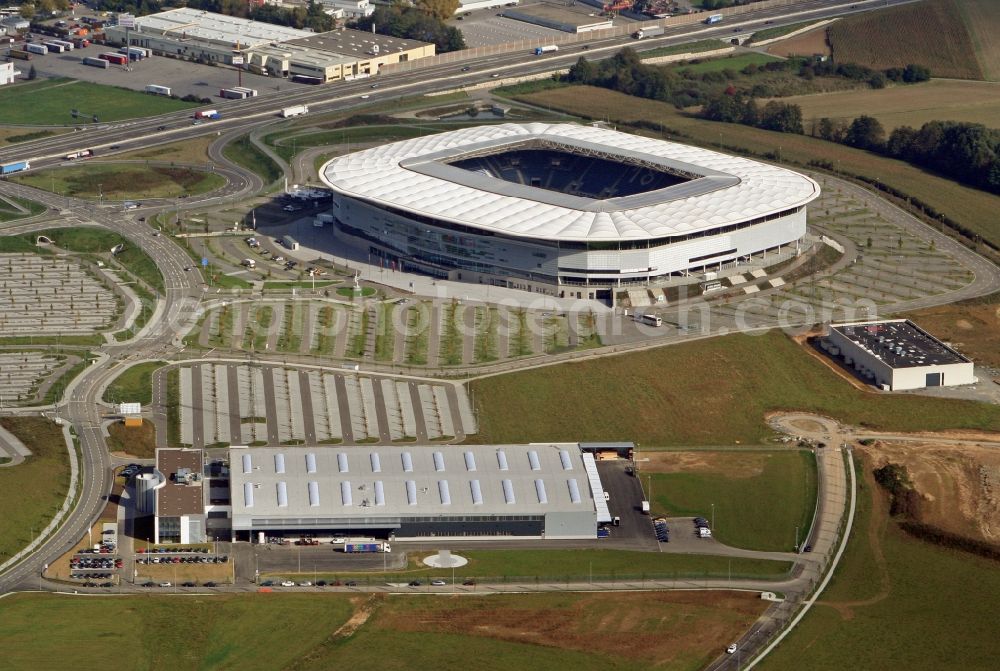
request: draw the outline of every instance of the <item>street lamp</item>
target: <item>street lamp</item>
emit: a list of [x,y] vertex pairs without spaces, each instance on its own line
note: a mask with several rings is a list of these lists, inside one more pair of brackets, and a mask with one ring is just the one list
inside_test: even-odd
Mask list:
[[711,509],[712,527],[713,531],[715,528],[714,505],[714,504],[715,503],[711,503]]

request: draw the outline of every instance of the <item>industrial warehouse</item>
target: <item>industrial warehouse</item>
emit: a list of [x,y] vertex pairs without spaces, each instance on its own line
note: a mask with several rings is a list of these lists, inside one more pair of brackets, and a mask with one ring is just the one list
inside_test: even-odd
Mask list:
[[365,248],[367,253],[405,268],[448,279],[491,284],[563,297],[613,301],[614,290],[741,264],[761,263],[776,253],[795,251],[806,232],[806,205],[819,196],[820,188],[812,179],[786,169],[712,151],[591,126],[534,123],[479,126],[389,144],[332,159],[319,172],[335,193],[333,212],[339,237]]
[[840,357],[845,366],[850,367],[864,380],[886,391],[898,391],[933,387],[972,384],[976,382],[973,362],[907,319],[831,324],[825,339],[821,341],[822,348],[832,356]]
[[[198,542],[208,537],[232,536],[233,540],[256,541],[260,538],[314,536],[368,536],[397,540],[436,538],[494,538],[498,536],[553,539],[596,539],[599,526],[612,522],[595,457],[596,448],[564,443],[492,446],[433,446],[322,448],[230,448],[228,474],[219,471],[219,478],[202,478],[200,450],[159,448],[155,473],[140,475],[138,488],[141,510],[156,510],[156,542]],[[631,444],[616,444],[610,449],[630,451]],[[232,526],[220,535],[223,519]]]
[[116,26],[106,28],[106,38],[109,44],[125,45],[126,39],[131,46],[150,49],[154,54],[195,61],[228,65],[241,64],[256,74],[278,77],[307,77],[321,83],[377,74],[381,66],[433,56],[435,52],[434,44],[346,29],[319,34],[308,31],[187,8],[179,8],[136,18],[133,29]]

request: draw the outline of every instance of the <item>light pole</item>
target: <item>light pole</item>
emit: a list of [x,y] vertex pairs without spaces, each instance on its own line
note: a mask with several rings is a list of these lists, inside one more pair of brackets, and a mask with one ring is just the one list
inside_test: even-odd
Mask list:
[[714,503],[711,503],[711,510],[712,526],[711,524],[713,531],[715,528],[714,505]]

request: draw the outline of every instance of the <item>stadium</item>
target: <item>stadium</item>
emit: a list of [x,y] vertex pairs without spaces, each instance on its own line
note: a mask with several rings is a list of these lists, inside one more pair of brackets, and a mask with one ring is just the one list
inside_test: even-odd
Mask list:
[[333,210],[338,237],[362,247],[371,257],[398,268],[461,281],[491,284],[569,298],[587,298],[613,302],[617,288],[659,284],[674,278],[761,261],[768,254],[797,247],[806,232],[806,206],[821,193],[818,185],[807,177],[779,167],[698,148],[590,126],[534,123],[478,126],[389,144],[335,158],[322,166],[320,178],[335,191]]

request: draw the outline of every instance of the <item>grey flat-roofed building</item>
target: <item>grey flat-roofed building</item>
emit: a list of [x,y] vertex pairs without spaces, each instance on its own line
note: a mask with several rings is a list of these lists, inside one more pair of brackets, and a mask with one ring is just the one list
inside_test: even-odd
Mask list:
[[583,33],[612,28],[613,24],[612,19],[573,10],[565,5],[544,3],[514,8],[503,9],[502,16],[570,33]]
[[595,538],[598,522],[611,521],[592,455],[583,453],[575,443],[489,446],[408,446],[289,448],[231,448],[231,478],[232,528],[236,538],[249,538],[260,532],[270,535],[365,533],[395,538],[506,536],[558,538]]
[[896,391],[937,386],[956,386],[975,382],[972,361],[906,319],[831,324],[824,345],[828,353],[842,358],[845,365],[852,367],[862,378],[883,389]]
[[159,482],[154,486],[155,506],[154,543],[196,543],[205,541],[206,504],[203,471],[203,454],[201,450],[189,449],[159,448],[156,452],[155,475]]

